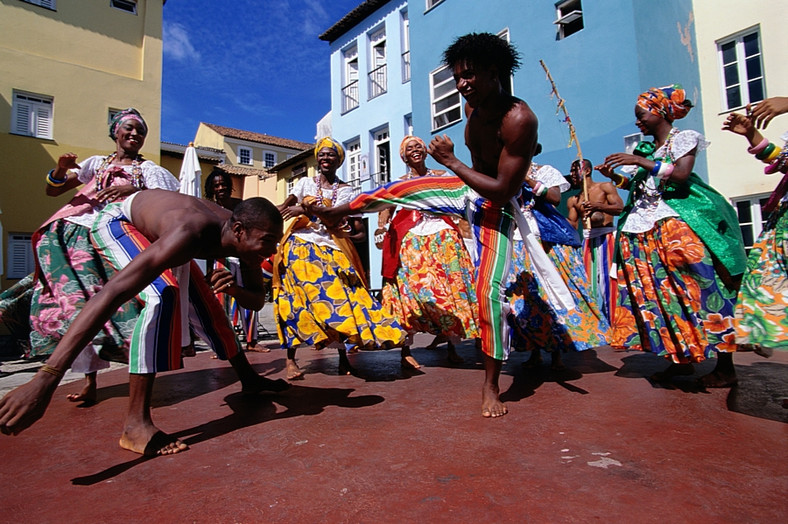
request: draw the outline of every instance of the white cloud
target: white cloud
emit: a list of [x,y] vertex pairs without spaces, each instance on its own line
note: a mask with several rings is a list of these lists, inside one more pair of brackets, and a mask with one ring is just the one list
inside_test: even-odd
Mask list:
[[190,42],[189,35],[186,27],[178,23],[165,23],[163,27],[163,54],[168,56],[177,61],[195,60],[199,60],[200,54]]

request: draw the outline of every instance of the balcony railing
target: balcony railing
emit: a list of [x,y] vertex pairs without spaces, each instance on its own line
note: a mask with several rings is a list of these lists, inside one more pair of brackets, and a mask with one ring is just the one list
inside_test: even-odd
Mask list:
[[342,89],[342,112],[345,113],[359,106],[359,91],[358,80],[354,80],[344,87]]
[[403,75],[402,82],[405,83],[411,80],[410,56],[410,51],[405,51],[407,52],[402,53],[402,77]]
[[386,64],[384,64],[374,69],[368,74],[370,85],[370,94],[369,98],[371,99],[383,94],[387,91],[387,73]]

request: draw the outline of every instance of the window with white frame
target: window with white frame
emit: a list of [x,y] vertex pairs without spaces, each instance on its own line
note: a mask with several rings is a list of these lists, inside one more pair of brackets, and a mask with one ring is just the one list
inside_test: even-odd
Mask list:
[[7,255],[8,265],[6,275],[8,279],[21,279],[33,272],[35,267],[31,240],[33,235],[27,234],[8,234],[8,248]]
[[402,71],[402,82],[405,83],[411,80],[410,53],[409,22],[408,13],[406,9],[401,12],[402,36],[402,65],[401,63]]
[[564,0],[556,4],[556,12],[557,18],[554,22],[558,29],[558,39],[562,39],[576,33],[584,28],[582,10],[581,0]]
[[[502,86],[507,93],[513,94],[513,75],[510,75],[507,79],[500,78]],[[510,40],[508,27],[497,33],[497,36],[508,43]]]
[[391,182],[390,144],[389,131],[386,127],[373,133],[374,138],[375,158],[375,169],[374,179],[378,185],[382,185]]
[[430,87],[432,122],[432,132],[462,120],[462,103],[459,91],[457,90],[452,70],[445,66],[443,66],[438,69],[430,73]]
[[345,145],[347,164],[347,181],[352,187],[356,191],[360,190],[361,185],[362,165],[360,140],[355,140]]
[[252,149],[245,147],[238,147],[238,163],[245,165],[252,165]]
[[771,195],[765,194],[766,195],[752,196],[741,199],[734,199],[733,204],[736,211],[745,247],[748,253],[754,242],[760,235],[767,220],[768,216],[762,210]]
[[343,67],[344,85],[342,89],[342,112],[345,113],[359,106],[359,95],[358,76],[359,72],[358,61],[358,48],[354,45],[343,52]]
[[759,30],[754,28],[717,42],[719,61],[721,71],[723,110],[731,110],[764,100],[765,96],[765,84]]
[[265,168],[269,168],[273,167],[276,163],[276,153],[271,151],[263,151],[263,165]]
[[384,94],[387,90],[386,49],[386,37],[385,28],[381,28],[371,33],[369,37],[370,53],[370,71],[368,75],[369,79],[369,98],[371,99]]
[[412,114],[409,114],[404,116],[404,131],[406,136],[411,136],[413,133],[413,131]]
[[110,0],[111,7],[128,12],[133,14],[137,14],[137,0]]
[[56,0],[22,0],[23,2],[35,5],[49,9],[56,10]]
[[14,90],[13,99],[11,133],[45,139],[53,139],[53,98],[49,96],[23,92]]
[[305,177],[307,174],[307,167],[305,162],[294,167],[291,175],[287,182],[287,195],[291,194],[298,180]]

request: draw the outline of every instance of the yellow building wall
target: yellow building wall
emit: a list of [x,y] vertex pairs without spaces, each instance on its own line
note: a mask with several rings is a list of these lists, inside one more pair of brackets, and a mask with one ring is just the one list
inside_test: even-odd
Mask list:
[[[2,244],[4,268],[0,281],[0,290],[15,282],[6,280],[8,233],[31,233],[73,195],[52,198],[45,195],[45,176],[62,153],[73,152],[81,159],[97,154],[108,154],[116,149],[108,134],[108,113],[110,109],[138,108],[146,121],[150,130],[141,153],[148,159],[159,162],[162,58],[162,0],[139,0],[137,16],[112,8],[107,0],[58,1],[56,12],[16,0],[0,0],[0,176],[3,189],[0,193],[0,206],[3,229]],[[14,89],[53,97],[53,140],[47,140],[10,134]]]
[[[788,96],[788,70],[785,66],[788,55],[788,34],[785,30],[785,22],[788,18],[788,3],[783,0],[716,0],[712,2],[705,0],[696,0],[693,6],[699,65],[705,134],[712,144],[706,151],[710,184],[728,198],[771,192],[779,181],[779,176],[764,176],[762,163],[746,152],[748,144],[745,138],[720,129],[729,111],[723,111],[722,82],[716,42],[746,29],[758,26],[761,40],[761,48],[767,97],[778,96]],[[763,134],[773,142],[782,146],[780,135],[788,129],[788,116],[782,116],[773,121]]]

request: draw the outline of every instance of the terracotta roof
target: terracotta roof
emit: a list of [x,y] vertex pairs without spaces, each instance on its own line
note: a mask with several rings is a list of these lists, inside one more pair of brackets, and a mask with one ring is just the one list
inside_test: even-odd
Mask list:
[[220,163],[213,169],[233,175],[245,177],[252,176],[262,177],[263,179],[271,177],[275,175],[267,170]]
[[[209,162],[216,163],[220,162],[225,156],[225,150],[200,146],[195,148],[199,159]],[[185,151],[188,146],[180,144],[162,141],[160,145],[160,150],[162,154],[166,154],[173,157],[183,158]]]
[[225,137],[229,137],[264,144],[293,149],[300,151],[313,146],[313,144],[274,136],[226,127],[208,123],[202,122],[200,123],[215,131]]
[[332,43],[376,10],[391,0],[366,0],[351,11],[327,30],[323,34],[319,35],[319,39]]
[[315,148],[311,147],[300,152],[296,155],[277,164],[269,169],[269,171],[274,172],[278,172],[305,159],[311,157]]

